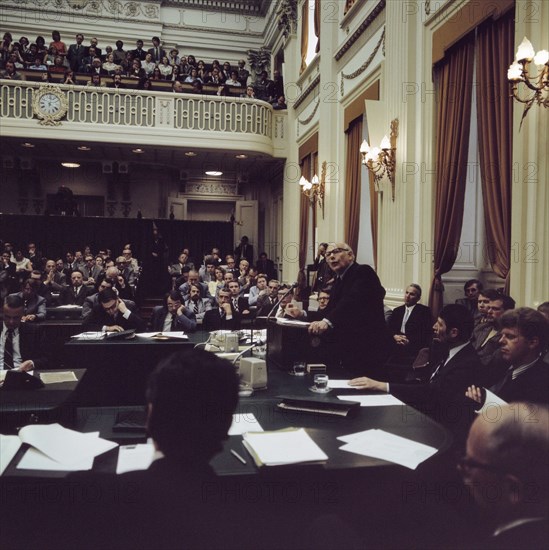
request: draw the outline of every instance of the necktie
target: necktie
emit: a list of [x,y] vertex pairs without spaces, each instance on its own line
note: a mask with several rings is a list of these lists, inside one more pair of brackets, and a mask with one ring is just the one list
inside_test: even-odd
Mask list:
[[77,297],[78,295],[78,287],[74,287],[74,296]]
[[7,332],[4,348],[4,370],[14,369],[13,356],[13,329],[8,329]]
[[198,314],[199,312],[198,302],[195,302],[194,305],[193,310],[195,314]]
[[408,319],[409,319],[411,311],[409,308],[405,307],[405,310],[402,323],[400,332],[404,334],[405,334],[405,327]]
[[176,331],[177,329],[177,316],[173,314],[172,313],[171,331]]
[[431,383],[435,379],[438,374],[440,370],[445,364],[447,360],[448,356],[446,354],[437,365],[430,378],[429,382]]
[[236,312],[237,310],[238,312],[238,300],[237,298],[233,298],[233,306]]

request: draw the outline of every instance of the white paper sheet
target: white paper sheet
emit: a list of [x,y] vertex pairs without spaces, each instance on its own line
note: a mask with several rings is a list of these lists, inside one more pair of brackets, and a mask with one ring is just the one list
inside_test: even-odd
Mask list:
[[82,471],[91,470],[93,466],[94,457],[88,457],[79,462],[61,463],[52,459],[40,451],[31,447],[26,452],[17,466],[17,469],[44,470],[49,471]]
[[273,432],[253,433],[244,434],[243,439],[247,449],[251,448],[253,452],[251,454],[255,453],[261,462],[266,465],[277,465],[292,464],[306,462],[327,460],[328,457],[311,438],[303,428]]
[[4,435],[0,434],[0,475],[2,475],[4,471],[7,467],[19,449],[22,443],[18,435]]
[[355,396],[343,395],[337,396],[339,400],[343,400],[354,401],[359,402],[361,407],[386,406],[400,405],[404,405],[404,403],[392,395],[390,394],[375,394],[371,395],[365,395]]
[[478,414],[486,414],[490,415],[490,409],[492,409],[491,414],[495,416],[497,415],[497,409],[504,405],[507,405],[508,403],[486,388],[486,395],[484,403],[480,409],[474,412]]
[[411,469],[416,469],[419,464],[426,460],[438,451],[434,448],[381,430],[373,429],[346,436],[339,437],[337,439],[348,442],[340,448],[341,450],[384,460],[398,464]]
[[22,441],[34,447],[54,460],[60,463],[68,465],[69,464],[79,463],[88,458],[97,456],[119,445],[118,444],[104,439],[64,428],[58,424],[50,424],[48,425],[32,425],[26,426],[19,431],[19,436]]
[[149,338],[161,337],[163,336],[169,338],[188,340],[188,336],[182,331],[163,331],[161,332],[154,332],[136,333],[136,336],[144,338]]
[[119,447],[119,450],[116,473],[121,474],[126,472],[147,469],[156,457],[155,455],[156,451],[152,440],[150,440],[145,444],[127,445]]
[[328,387],[330,388],[337,389],[355,389],[357,388],[348,385],[349,380],[348,379],[344,380],[333,379],[329,379],[328,383]]
[[40,378],[44,384],[71,382],[77,381],[77,377],[73,371],[64,371],[62,372],[42,372],[39,374]]
[[105,333],[100,331],[96,331],[98,332],[85,332],[75,335],[71,336],[72,339],[83,340],[100,340],[104,339]]
[[311,323],[293,319],[281,318],[276,318],[277,325],[278,324],[283,325],[292,326],[300,328],[304,328],[308,327]]
[[264,431],[253,413],[241,413],[239,414],[233,414],[232,424],[228,432],[228,436],[235,435],[241,435],[248,432],[262,432]]

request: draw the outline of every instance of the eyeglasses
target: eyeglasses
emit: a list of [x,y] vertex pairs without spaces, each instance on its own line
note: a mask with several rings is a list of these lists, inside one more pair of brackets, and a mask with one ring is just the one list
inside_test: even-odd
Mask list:
[[329,299],[329,297],[320,297],[319,296],[318,301],[328,301]]
[[328,251],[326,252],[326,256],[334,255],[338,254],[342,252],[347,252],[350,250],[346,248],[335,248]]

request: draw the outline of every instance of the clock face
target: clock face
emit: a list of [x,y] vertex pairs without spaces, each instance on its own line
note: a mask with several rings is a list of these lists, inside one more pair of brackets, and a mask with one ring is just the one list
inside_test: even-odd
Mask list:
[[39,102],[39,106],[42,112],[46,114],[51,115],[57,113],[61,108],[61,102],[60,98],[56,95],[52,93],[44,93],[40,98]]

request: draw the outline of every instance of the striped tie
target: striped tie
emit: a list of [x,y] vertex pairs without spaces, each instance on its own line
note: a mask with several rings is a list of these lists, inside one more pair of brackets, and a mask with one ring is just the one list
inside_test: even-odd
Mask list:
[[13,356],[13,336],[14,334],[13,329],[8,329],[5,342],[4,349],[4,370],[14,369]]
[[195,302],[194,305],[193,310],[195,314],[198,314],[199,313],[199,309],[198,302]]

